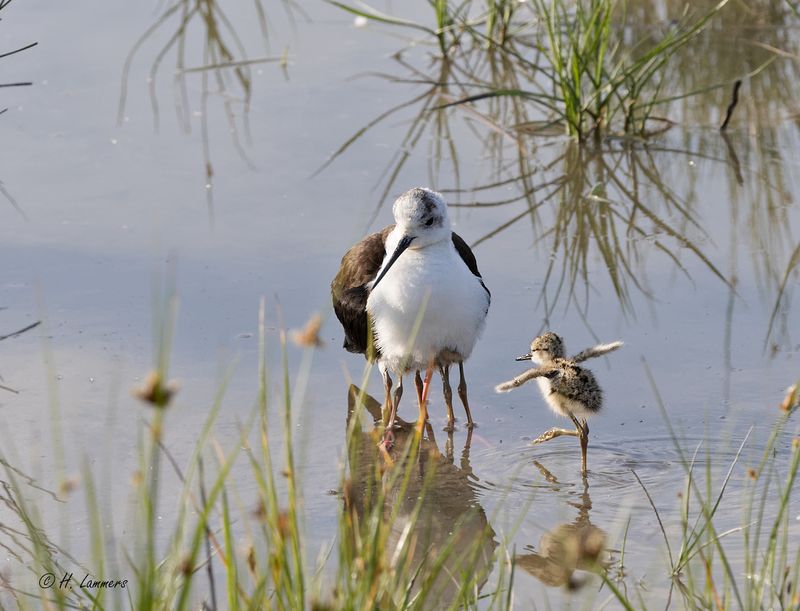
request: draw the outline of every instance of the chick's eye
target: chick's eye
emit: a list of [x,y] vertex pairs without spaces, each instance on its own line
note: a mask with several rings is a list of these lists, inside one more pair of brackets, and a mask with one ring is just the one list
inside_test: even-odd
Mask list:
[[433,225],[434,220],[435,219],[431,218],[429,220],[425,222],[425,225],[429,227]]

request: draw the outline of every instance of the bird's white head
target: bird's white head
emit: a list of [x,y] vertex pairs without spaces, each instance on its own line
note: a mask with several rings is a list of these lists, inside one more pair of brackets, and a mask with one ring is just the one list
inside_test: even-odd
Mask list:
[[391,255],[373,284],[372,289],[376,287],[401,254],[407,249],[421,249],[448,240],[452,240],[452,230],[447,211],[447,205],[442,195],[427,188],[414,188],[404,193],[394,202],[393,211],[396,225],[385,245]]
[[447,204],[441,194],[426,188],[419,187],[408,190],[396,199],[393,206],[393,213],[397,228],[401,231],[403,236],[412,239],[408,247],[418,249],[451,238],[452,229],[448,215]]

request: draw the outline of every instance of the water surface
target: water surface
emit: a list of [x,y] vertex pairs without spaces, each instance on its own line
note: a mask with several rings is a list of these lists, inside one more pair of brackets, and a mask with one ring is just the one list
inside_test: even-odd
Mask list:
[[[156,131],[148,81],[151,62],[170,35],[168,26],[145,42],[131,65],[122,123],[117,123],[123,65],[136,39],[158,19],[158,7],[119,2],[79,7],[28,0],[4,11],[5,32],[40,45],[4,65],[5,80],[31,79],[33,88],[3,91],[9,111],[0,118],[6,154],[0,178],[18,208],[1,199],[0,335],[41,319],[42,327],[1,343],[3,383],[20,392],[0,394],[4,454],[38,486],[57,492],[62,475],[76,477],[83,457],[105,474],[101,501],[121,517],[111,528],[123,542],[137,452],[136,427],[143,409],[128,393],[152,366],[153,279],[174,269],[180,303],[172,363],[182,388],[167,420],[167,444],[178,461],[186,460],[227,365],[236,363],[216,433],[222,444],[233,444],[257,394],[257,312],[260,296],[267,297],[271,363],[277,366],[279,310],[287,327],[299,327],[318,310],[327,316],[296,422],[310,558],[335,535],[339,479],[350,381],[362,379],[363,360],[341,350],[342,333],[329,310],[329,285],[343,252],[361,235],[390,223],[392,198],[409,187],[428,184],[449,197],[455,229],[472,245],[493,298],[485,332],[466,367],[476,428],[469,441],[462,426],[453,435],[453,464],[442,473],[442,493],[432,497],[428,509],[443,525],[473,506],[495,534],[487,550],[502,542],[526,557],[516,580],[518,606],[553,604],[597,589],[597,582],[574,595],[560,586],[571,577],[547,559],[542,538],[565,525],[594,526],[617,551],[628,527],[625,564],[631,582],[645,579],[655,602],[665,595],[666,567],[654,515],[632,471],[644,482],[672,533],[685,474],[644,368],[652,374],[685,452],[699,448],[720,480],[750,428],[755,427],[732,478],[731,501],[720,509],[721,528],[741,525],[738,495],[775,419],[786,387],[797,379],[800,316],[792,301],[798,270],[781,286],[800,229],[797,107],[784,88],[799,64],[783,58],[746,83],[726,139],[716,129],[729,99],[727,87],[665,109],[679,125],[650,139],[612,139],[581,149],[565,138],[504,129],[517,109],[508,101],[437,111],[418,124],[420,100],[369,129],[320,173],[314,174],[358,129],[390,107],[423,94],[430,86],[407,81],[416,72],[435,80],[446,69],[426,45],[407,46],[406,34],[377,24],[357,29],[349,16],[323,5],[290,22],[280,7],[269,7],[273,26],[266,47],[260,29],[244,8],[229,9],[249,57],[278,56],[288,47],[289,64],[266,63],[250,66],[251,99],[244,105],[242,85],[229,75],[223,94],[212,80],[206,107],[201,72],[186,79],[187,114],[173,80],[174,59],[167,58],[156,77],[159,118]],[[571,353],[600,341],[625,340],[625,349],[589,364],[605,390],[606,410],[591,423],[588,486],[579,477],[579,446],[570,438],[532,447],[529,441],[558,422],[532,387],[496,396],[493,386],[523,370],[514,360],[544,328],[562,333]],[[796,39],[796,21],[743,26],[732,16],[674,68],[684,91],[713,80],[736,78],[762,64],[766,50],[730,41],[759,36],[776,47]],[[32,486],[53,521],[53,537],[80,556],[88,532],[78,493],[63,504]],[[436,444],[446,457],[445,410],[436,386],[430,408]],[[202,31],[193,29],[187,40],[192,65],[202,65]],[[244,468],[234,476],[244,500],[256,490]],[[0,569],[29,579],[10,553],[0,556]],[[401,9],[404,15],[426,21],[429,10],[420,2]],[[54,419],[63,427],[63,465],[51,432]],[[294,378],[306,357],[293,346],[288,357]],[[412,420],[415,408],[408,391],[400,415]],[[381,398],[380,379],[373,371],[367,391]],[[668,5],[649,17],[658,25],[670,18]],[[176,510],[165,500],[161,517],[167,523]],[[433,90],[435,104],[457,94]],[[604,590],[592,595],[598,605],[609,596]]]

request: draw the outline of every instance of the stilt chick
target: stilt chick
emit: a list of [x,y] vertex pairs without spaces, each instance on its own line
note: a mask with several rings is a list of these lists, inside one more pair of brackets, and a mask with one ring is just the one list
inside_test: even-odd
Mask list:
[[496,387],[496,392],[508,392],[535,378],[548,405],[556,414],[570,418],[575,426],[575,430],[558,428],[552,428],[535,439],[532,443],[541,443],[563,435],[578,436],[581,446],[581,473],[585,476],[587,472],[588,425],[587,418],[591,415],[599,412],[602,406],[602,391],[593,374],[577,364],[588,359],[604,355],[617,349],[624,344],[620,341],[598,345],[582,351],[571,358],[566,358],[563,338],[552,332],[547,332],[533,339],[530,348],[530,352],[517,358],[518,361],[532,361],[538,366]]

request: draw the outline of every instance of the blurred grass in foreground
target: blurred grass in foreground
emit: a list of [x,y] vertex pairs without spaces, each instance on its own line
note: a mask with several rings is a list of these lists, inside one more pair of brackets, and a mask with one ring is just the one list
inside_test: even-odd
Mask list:
[[[23,577],[3,575],[0,583],[20,608],[163,609],[264,609],[513,608],[516,562],[531,572],[532,555],[518,556],[491,527],[470,486],[467,447],[460,468],[440,453],[431,432],[398,431],[396,448],[388,455],[375,448],[381,435],[381,405],[351,385],[345,451],[341,466],[336,538],[315,565],[306,556],[302,503],[293,448],[293,404],[285,332],[281,332],[280,430],[270,429],[271,389],[265,358],[265,304],[259,310],[259,390],[256,402],[229,448],[213,435],[227,383],[222,382],[186,465],[180,465],[162,441],[170,420],[170,406],[177,387],[169,379],[169,359],[177,302],[173,293],[157,300],[155,368],[135,394],[149,412],[139,429],[139,467],[132,481],[138,509],[132,543],[124,545],[104,525],[114,522],[98,493],[95,475],[85,459],[81,475],[89,528],[90,562],[84,562],[54,544],[45,530],[42,508],[26,500],[24,475],[2,454],[4,506],[12,510],[20,528],[3,530],[5,544],[35,578],[49,573],[58,576],[82,566],[93,580],[116,580],[121,573],[133,575],[126,589],[31,588]],[[698,452],[688,455],[666,419],[686,474],[677,539],[669,535],[654,504],[670,570],[659,583],[678,607],[722,609],[796,608],[799,600],[800,549],[794,542],[789,506],[800,461],[800,439],[790,441],[790,460],[777,460],[787,441],[787,426],[798,405],[796,385],[785,398],[759,464],[748,471],[742,527],[720,533],[714,520],[719,507],[732,501],[725,493],[742,449],[715,493],[709,459],[703,477],[697,477]],[[613,571],[601,552],[605,537],[595,532],[585,541],[585,531],[563,528],[551,537],[566,556],[546,560],[568,576],[575,567],[598,575],[605,593],[626,609],[653,608],[652,594],[640,582],[628,583],[622,566]],[[240,502],[233,476],[249,473],[255,483],[255,507]],[[589,587],[573,595],[590,603],[601,593]],[[176,519],[160,521],[160,510],[176,502]],[[173,470],[181,485],[175,490],[165,483],[166,470]],[[369,413],[375,428],[364,433],[360,422]],[[274,440],[284,445],[282,459],[275,457]],[[744,550],[743,567],[730,560]],[[75,488],[64,481],[59,496]]]

